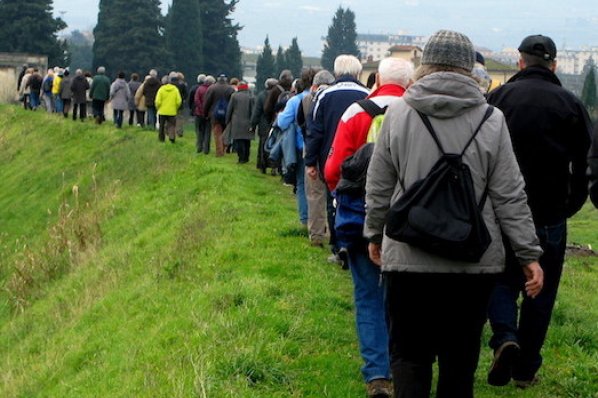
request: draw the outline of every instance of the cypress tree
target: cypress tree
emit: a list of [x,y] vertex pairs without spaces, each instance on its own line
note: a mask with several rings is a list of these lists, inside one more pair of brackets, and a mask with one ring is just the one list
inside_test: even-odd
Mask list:
[[270,44],[268,36],[267,36],[264,42],[264,47],[262,53],[258,56],[256,66],[256,88],[258,91],[262,91],[266,88],[264,86],[266,79],[274,77],[275,73],[275,61]]
[[57,33],[68,26],[61,18],[54,18],[52,0],[1,0],[0,5],[0,52],[23,52],[44,55],[48,56],[49,65],[57,65],[64,66],[66,61],[65,57],[66,43],[57,39]]
[[322,55],[321,63],[323,67],[331,71],[333,70],[335,58],[341,54],[345,54],[354,55],[358,57],[359,53],[356,41],[357,37],[355,19],[355,14],[349,9],[345,10],[339,6],[333,18],[332,23],[329,27]]
[[234,11],[235,7],[239,0],[231,0],[228,2],[224,0],[198,0],[200,6],[203,36],[203,66],[205,73],[216,75],[221,73],[225,73],[229,76],[241,77],[242,75],[240,46],[238,40],[238,33],[242,28],[237,24],[233,24],[230,14]]
[[598,108],[598,100],[596,84],[595,69],[595,64],[591,57],[586,66],[588,71],[584,81],[582,92],[581,99],[587,109],[589,114],[594,118],[594,113]]
[[277,51],[276,60],[276,69],[277,73],[275,74],[279,75],[283,70],[288,69],[289,69],[288,66],[284,51],[283,50],[281,46],[279,46]]
[[286,50],[285,55],[287,65],[295,77],[300,77],[303,66],[303,62],[301,50],[300,51],[296,37],[292,39],[292,43],[290,47]]
[[201,16],[198,0],[173,0],[173,1],[168,13],[166,31],[165,33],[168,51],[171,58],[172,69],[182,72],[185,76],[187,81],[194,81],[194,76],[201,72],[203,58]]
[[127,74],[137,72],[143,75],[153,68],[157,68],[161,73],[166,73],[169,62],[163,33],[164,27],[164,18],[160,11],[160,0],[100,0],[99,7],[98,22],[94,30],[95,41],[93,47],[93,68],[95,69],[99,66],[105,66],[109,75],[115,76],[118,71],[122,71]]

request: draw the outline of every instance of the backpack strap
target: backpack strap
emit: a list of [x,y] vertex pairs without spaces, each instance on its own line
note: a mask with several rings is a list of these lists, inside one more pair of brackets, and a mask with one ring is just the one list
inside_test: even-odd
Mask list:
[[461,153],[461,157],[462,156],[473,141],[477,135],[483,125],[493,113],[494,107],[490,105],[488,105],[486,109],[485,113],[481,121],[469,140]]
[[[482,119],[460,154],[460,156],[463,156],[468,147],[469,147],[479,132],[482,126],[488,119],[492,114],[494,110],[494,106],[488,105],[486,109],[485,113]],[[417,111],[424,124],[432,136],[438,147],[444,156],[445,152],[430,122],[427,116],[419,111]],[[478,208],[481,212],[483,208],[488,195],[488,184],[486,184],[478,205]],[[401,180],[401,186],[402,186],[404,191],[404,187]]]
[[369,99],[364,99],[356,101],[359,106],[361,107],[373,118],[386,112],[387,107],[381,108],[383,107],[378,106],[373,100]]

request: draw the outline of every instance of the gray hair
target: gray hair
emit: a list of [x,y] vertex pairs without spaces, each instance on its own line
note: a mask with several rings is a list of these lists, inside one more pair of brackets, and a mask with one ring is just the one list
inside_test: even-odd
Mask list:
[[204,74],[199,74],[197,77],[197,82],[200,83],[204,83],[206,79],[206,75]]
[[327,70],[323,69],[315,74],[313,81],[313,85],[320,86],[325,84],[328,85],[333,84],[335,80],[334,76]]
[[100,74],[105,74],[106,70],[104,66],[99,66],[97,69],[97,73]]
[[378,68],[378,72],[380,77],[380,85],[392,83],[400,85],[405,88],[407,88],[413,79],[414,71],[414,66],[412,62],[398,58],[386,58],[381,60]]
[[337,56],[334,62],[334,73],[336,76],[349,75],[354,77],[358,77],[362,69],[362,65],[357,57],[352,55],[342,54]]
[[152,77],[157,77],[158,75],[158,73],[156,69],[152,69],[149,71],[149,75]]
[[76,71],[76,75],[79,76],[83,75],[83,73],[82,69],[77,69]]
[[215,77],[211,75],[208,75],[205,80],[206,83],[210,84],[214,84],[216,81]]
[[274,78],[269,78],[265,81],[264,85],[266,89],[270,89],[277,85],[278,84],[278,80]]

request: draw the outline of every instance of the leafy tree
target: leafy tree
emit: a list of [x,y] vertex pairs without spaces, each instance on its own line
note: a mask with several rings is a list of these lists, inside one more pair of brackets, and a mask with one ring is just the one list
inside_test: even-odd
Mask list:
[[303,67],[303,62],[301,50],[300,51],[296,37],[292,39],[292,43],[290,47],[285,51],[285,57],[287,66],[291,71],[296,78],[300,77],[301,71]]
[[264,86],[266,79],[275,76],[275,61],[270,44],[268,36],[267,36],[264,42],[264,47],[262,53],[258,56],[256,64],[256,88],[258,91],[262,91],[266,88]]
[[595,71],[596,67],[594,62],[591,58],[588,62],[585,67],[588,70],[585,78],[581,96],[581,99],[591,116],[594,116],[594,112],[598,109],[598,98],[597,93]]
[[203,58],[201,17],[200,6],[198,0],[173,0],[167,16],[167,24],[165,33],[167,45],[167,49],[171,58],[171,64],[174,69],[183,73],[188,81],[195,81],[192,77],[201,72]]
[[203,36],[203,64],[204,72],[215,75],[225,73],[229,76],[242,76],[240,45],[238,41],[238,32],[242,29],[237,23],[233,24],[230,14],[234,11],[235,7],[239,0],[198,0],[200,5]]
[[355,15],[348,7],[345,11],[342,7],[339,7],[336,12],[331,25],[329,26],[321,61],[323,67],[331,71],[333,70],[334,62],[335,58],[341,54],[347,54],[359,57],[359,52],[356,39],[357,37],[355,19]]
[[93,48],[93,39],[87,36],[78,30],[74,30],[66,39],[70,61],[69,66],[71,70],[81,69],[86,70],[92,70]]
[[54,18],[52,0],[30,0],[26,1],[20,0],[0,0],[0,52],[23,52],[44,55],[48,56],[49,65],[65,65],[65,55],[66,43],[57,39],[57,33],[68,26],[61,18]]
[[122,71],[128,74],[134,72],[145,74],[152,68],[157,68],[162,72],[166,72],[169,61],[164,38],[164,18],[160,11],[160,0],[100,0],[99,7],[98,22],[94,30],[95,41],[93,47],[93,70],[101,65],[105,66],[109,75],[115,76],[118,71]]
[[282,70],[289,69],[288,66],[284,51],[283,50],[281,46],[279,46],[277,51],[276,60],[276,67],[277,75],[279,75]]

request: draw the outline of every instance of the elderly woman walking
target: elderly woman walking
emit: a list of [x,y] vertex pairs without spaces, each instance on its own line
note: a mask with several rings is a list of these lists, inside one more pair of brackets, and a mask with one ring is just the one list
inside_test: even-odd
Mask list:
[[[420,68],[416,71],[415,82],[402,97],[389,105],[367,174],[366,193],[367,211],[365,233],[370,242],[369,251],[372,261],[381,266],[384,273],[389,327],[391,365],[396,397],[429,397],[432,379],[432,364],[437,358],[439,370],[437,398],[473,398],[473,385],[480,349],[480,338],[486,318],[486,311],[496,275],[504,270],[505,256],[501,233],[509,240],[527,277],[525,288],[529,297],[535,297],[542,288],[543,276],[538,260],[542,252],[535,231],[524,188],[524,182],[514,155],[504,115],[497,109],[490,109],[471,74],[475,59],[475,53],[471,42],[464,34],[443,30],[432,35],[425,47]],[[491,240],[489,245],[477,261],[450,258],[446,253],[434,254],[432,249],[423,245],[396,240],[388,236],[393,206],[419,181],[426,177],[434,165],[444,154],[462,154],[460,161],[470,169],[475,199]],[[433,216],[427,219],[428,224],[437,220]]]
[[117,128],[122,128],[124,113],[124,111],[128,109],[131,94],[129,86],[125,80],[125,72],[119,72],[116,80],[112,84],[110,88],[110,98],[113,111],[113,116],[114,122]]

